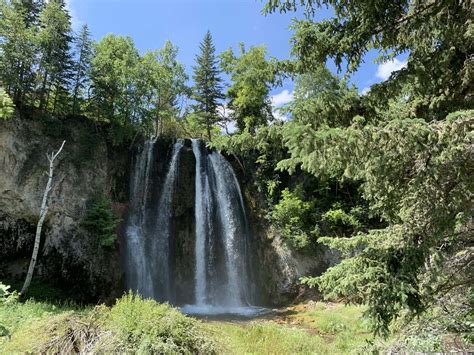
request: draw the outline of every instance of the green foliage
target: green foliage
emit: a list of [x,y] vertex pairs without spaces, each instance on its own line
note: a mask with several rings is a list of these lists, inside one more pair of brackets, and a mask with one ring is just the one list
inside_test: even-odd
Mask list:
[[197,103],[194,107],[194,111],[197,120],[206,130],[208,140],[211,140],[211,134],[212,128],[220,119],[217,109],[218,109],[219,101],[223,98],[219,64],[215,54],[215,48],[210,31],[208,31],[200,45],[200,53],[196,58],[196,66],[193,67],[194,71],[193,79],[195,84],[193,88],[193,98]]
[[0,307],[0,334],[5,331],[5,336],[0,336],[0,348],[6,353],[36,353],[79,352],[106,353],[208,353],[212,354],[216,352],[214,343],[207,335],[198,321],[185,316],[171,306],[159,304],[152,300],[146,300],[130,294],[123,296],[111,309],[103,305],[92,308],[81,308],[71,305],[60,305],[30,300],[23,302],[14,302]]
[[56,0],[46,2],[41,10],[39,17],[38,33],[36,39],[39,50],[41,54],[38,73],[40,82],[39,101],[40,109],[50,108],[51,112],[55,113],[60,107],[63,102],[63,97],[67,95],[68,86],[70,78],[72,62],[72,58],[70,50],[70,46],[72,39],[71,18],[65,7],[64,1]]
[[[382,0],[345,1],[279,0],[269,0],[265,6],[264,12],[273,12],[279,10],[283,12],[296,10],[300,6],[305,6],[308,17],[294,22],[293,53],[299,60],[298,67],[308,71],[318,67],[329,59],[333,59],[339,68],[346,63],[348,73],[354,72],[363,60],[364,55],[373,48],[381,52],[380,60],[388,60],[401,53],[409,53],[406,68],[392,75],[391,80],[375,86],[371,91],[371,95],[375,95],[380,104],[400,94],[409,84],[411,93],[409,100],[418,116],[423,116],[428,113],[441,118],[453,110],[464,108],[472,108],[472,87],[473,65],[470,57],[473,51],[471,11],[469,3],[449,0],[429,2],[404,0],[395,2],[389,2]],[[334,8],[333,15],[329,18],[317,22],[317,11],[328,3]]]
[[363,307],[357,307],[353,306],[345,307],[339,304],[330,304],[317,303],[309,304],[302,309],[302,305],[290,307],[284,317],[277,316],[273,319],[259,319],[248,322],[210,322],[207,326],[223,346],[222,353],[241,354],[284,354],[288,353],[297,354],[341,354],[356,353],[370,338],[370,332],[365,320],[361,318],[363,311]]
[[292,247],[299,249],[307,248],[311,243],[311,232],[307,232],[307,225],[310,218],[310,214],[313,208],[313,203],[301,200],[297,194],[289,191],[288,189],[284,189],[281,194],[281,198],[277,204],[274,207],[271,213],[270,218],[274,225],[280,229],[285,241],[289,243]]
[[229,88],[227,94],[229,101],[228,106],[232,111],[231,117],[235,120],[240,131],[248,130],[252,132],[259,126],[268,124],[266,123],[273,119],[269,97],[270,86],[276,81],[276,63],[275,59],[267,60],[266,57],[267,52],[264,46],[257,47],[253,46],[247,51],[242,43],[240,45],[240,56],[236,57],[231,48],[221,54],[221,64],[224,71],[231,76],[232,83]]
[[109,34],[100,40],[95,46],[95,55],[91,63],[91,80],[94,88],[92,105],[91,109],[98,121],[111,121],[117,125],[124,126],[128,124],[129,120],[133,120],[135,114],[136,104],[134,99],[133,92],[135,77],[135,71],[139,58],[138,52],[134,45],[133,40],[129,37],[116,36]]
[[115,215],[113,211],[110,199],[105,196],[101,196],[93,200],[84,217],[81,224],[90,234],[96,237],[99,245],[103,247],[113,247],[115,244],[117,239],[116,230],[119,220]]
[[35,33],[36,29],[33,25],[34,17],[30,18],[33,14],[27,5],[27,2],[13,2],[2,0],[0,3],[0,51],[2,54],[0,57],[0,80],[14,100],[18,103],[25,99],[27,95],[31,92],[34,78],[33,69],[36,54]]
[[6,119],[10,117],[13,113],[14,111],[14,107],[13,102],[9,96],[5,91],[4,89],[0,87],[0,119]]
[[123,352],[154,353],[201,353],[212,354],[216,352],[213,343],[204,337],[197,321],[187,317],[172,307],[166,304],[160,304],[150,299],[143,299],[139,296],[129,293],[117,301],[110,311],[108,319],[108,327],[115,335],[118,343],[114,344],[115,350],[119,349]]
[[[446,263],[460,253],[465,252],[470,233],[468,220],[463,216],[473,210],[468,191],[472,191],[472,182],[469,173],[472,169],[472,156],[468,153],[472,134],[473,112],[460,112],[451,115],[441,122],[428,123],[422,120],[394,120],[382,127],[370,125],[362,126],[356,122],[349,128],[311,132],[311,139],[311,153],[304,148],[308,142],[299,134],[287,136],[286,141],[295,160],[284,161],[280,166],[291,167],[296,161],[306,170],[316,174],[330,174],[341,177],[350,177],[363,181],[362,188],[373,209],[379,211],[390,224],[387,228],[373,231],[350,238],[320,238],[322,242],[341,251],[347,258],[318,278],[305,281],[317,285],[330,298],[344,299],[349,302],[365,303],[369,305],[368,313],[375,321],[374,325],[377,331],[388,333],[388,326],[405,308],[414,314],[424,311],[428,303],[441,292],[467,284],[470,271],[468,266],[458,269],[454,275]],[[293,134],[311,129],[307,126],[295,129],[295,125],[291,127]]]
[[291,115],[292,119],[300,123],[311,125],[315,129],[322,127],[342,127],[350,125],[353,117],[356,115],[361,114],[366,110],[355,87],[349,87],[346,81],[342,80],[335,76],[323,65],[309,72],[302,73],[297,76],[294,92],[294,98],[282,111]]
[[353,208],[350,212],[346,212],[340,205],[336,204],[332,209],[330,209],[322,214],[322,220],[326,226],[326,230],[329,230],[335,236],[353,235],[362,228],[362,224],[358,219],[356,215],[359,211],[360,207]]
[[[0,306],[7,306],[10,304],[15,303],[18,298],[18,293],[15,291],[10,291],[11,286],[3,284],[4,283],[0,282]],[[0,325],[1,327],[1,322]]]
[[93,91],[93,100],[91,106],[91,114],[95,114],[97,119],[111,123],[111,131],[112,135],[118,143],[133,136],[136,129],[147,135],[155,134],[156,136],[164,134],[166,126],[178,116],[179,112],[178,101],[187,91],[185,84],[187,78],[184,68],[177,60],[178,49],[171,42],[167,41],[161,50],[147,52],[141,57],[130,37],[108,35],[96,44],[95,55],[92,61],[91,76]]

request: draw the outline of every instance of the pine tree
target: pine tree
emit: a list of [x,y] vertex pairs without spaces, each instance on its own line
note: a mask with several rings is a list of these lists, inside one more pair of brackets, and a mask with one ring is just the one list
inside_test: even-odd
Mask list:
[[81,97],[81,92],[87,84],[89,80],[89,73],[91,61],[93,53],[92,41],[90,36],[90,32],[86,23],[82,28],[76,40],[77,56],[77,61],[75,64],[74,72],[73,95],[72,111],[74,115],[78,110],[78,101]]
[[38,44],[41,57],[40,62],[39,75],[41,79],[41,86],[39,94],[40,104],[40,109],[44,109],[48,105],[51,92],[54,90],[54,95],[53,112],[56,110],[60,96],[65,93],[70,79],[72,60],[70,50],[70,45],[72,41],[71,26],[71,21],[70,16],[62,0],[51,0],[46,3],[40,14],[40,30],[38,34]]
[[206,127],[208,138],[211,141],[211,130],[213,125],[219,121],[219,116],[217,110],[219,104],[219,100],[223,98],[221,80],[220,76],[219,64],[215,54],[215,48],[210,31],[208,31],[200,45],[200,53],[196,58],[196,66],[193,67],[194,71],[193,79],[195,84],[193,88],[193,99],[198,103],[193,107],[196,113],[199,121],[202,125]]
[[16,1],[12,2],[0,1],[0,54],[0,80],[3,84],[8,92],[17,104],[21,103],[32,89],[33,83],[33,69],[35,60],[36,50],[34,42],[35,33],[37,24],[35,20],[38,8],[35,2],[29,1]]

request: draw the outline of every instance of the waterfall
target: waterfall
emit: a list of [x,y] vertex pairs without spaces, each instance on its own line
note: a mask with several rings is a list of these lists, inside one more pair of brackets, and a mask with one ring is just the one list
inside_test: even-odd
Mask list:
[[195,274],[195,306],[201,306],[208,305],[231,308],[246,306],[251,298],[251,286],[249,282],[249,269],[247,259],[248,228],[243,199],[237,179],[230,163],[218,152],[209,153],[204,148],[204,155],[202,151],[200,141],[194,139],[192,144],[196,162],[196,174],[195,181],[196,189],[195,206],[196,234],[195,257],[196,261]]
[[134,161],[132,174],[130,194],[130,210],[126,231],[126,242],[125,263],[127,288],[139,293],[143,296],[160,300],[168,300],[170,296],[169,267],[168,257],[169,251],[170,227],[170,207],[179,158],[179,153],[183,145],[183,141],[179,141],[174,144],[171,161],[161,191],[156,216],[153,216],[153,201],[150,201],[150,183],[154,181],[151,173],[153,169],[153,157],[156,140],[146,141],[142,151]]
[[224,249],[226,279],[225,297],[218,304],[231,307],[240,307],[246,304],[246,293],[249,285],[246,284],[248,270],[247,270],[245,261],[246,227],[242,218],[245,213],[239,188],[232,168],[225,158],[219,153],[215,152],[209,155],[209,160],[216,183],[216,189],[217,207],[221,223],[222,234]]
[[[243,313],[254,301],[254,291],[249,243],[249,230],[243,198],[237,178],[231,165],[219,152],[208,150],[201,140],[193,140],[190,145],[179,139],[174,145],[170,156],[160,150],[157,141],[148,141],[135,157],[131,176],[130,209],[126,233],[125,263],[127,287],[148,297],[177,304],[187,303],[181,310],[191,313]],[[189,186],[190,179],[194,179],[194,184]]]
[[196,261],[195,280],[195,296],[197,305],[204,305],[206,302],[207,277],[206,272],[206,235],[211,229],[210,212],[211,208],[211,204],[209,182],[205,167],[203,168],[201,151],[200,146],[200,140],[192,139],[192,147],[196,162],[195,193],[195,209],[196,231],[195,254]]
[[141,153],[132,165],[133,167],[132,181],[130,190],[131,202],[131,210],[135,212],[130,215],[126,231],[127,239],[126,257],[127,267],[126,265],[127,272],[126,276],[128,288],[139,292],[146,297],[153,297],[152,284],[152,279],[145,255],[145,234],[144,230],[146,223],[146,212],[148,197],[148,184],[152,154],[155,141],[146,141]]
[[164,182],[159,200],[157,212],[156,223],[154,227],[154,238],[151,244],[152,257],[154,260],[154,268],[155,272],[154,283],[155,297],[160,301],[167,301],[171,300],[170,287],[170,275],[169,254],[171,234],[170,232],[171,206],[175,183],[178,173],[179,154],[183,145],[183,140],[178,140],[174,145],[171,159],[166,177]]

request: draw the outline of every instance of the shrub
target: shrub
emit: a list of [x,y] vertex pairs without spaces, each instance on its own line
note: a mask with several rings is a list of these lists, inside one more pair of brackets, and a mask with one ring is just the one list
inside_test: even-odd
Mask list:
[[283,189],[280,200],[274,207],[270,215],[270,219],[276,227],[280,229],[285,241],[291,246],[297,249],[303,249],[309,246],[311,242],[311,233],[308,229],[308,222],[309,216],[313,208],[313,204],[311,202],[303,201],[297,194],[286,189]]
[[6,119],[10,117],[13,114],[14,110],[14,105],[12,100],[3,88],[0,87],[0,119]]
[[113,332],[115,339],[114,349],[103,349],[124,352],[135,351],[139,353],[199,353],[212,354],[216,352],[213,343],[203,335],[199,322],[186,316],[167,304],[160,304],[150,299],[143,299],[139,296],[130,293],[121,297],[111,309],[107,327]]

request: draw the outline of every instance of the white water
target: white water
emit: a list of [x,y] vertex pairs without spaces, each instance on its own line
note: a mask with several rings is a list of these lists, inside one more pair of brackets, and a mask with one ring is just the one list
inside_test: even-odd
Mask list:
[[196,233],[195,256],[195,305],[187,305],[182,308],[183,312],[195,314],[225,314],[254,315],[262,310],[254,307],[248,307],[250,295],[249,270],[247,263],[247,222],[243,200],[238,182],[231,165],[219,152],[208,153],[206,149],[202,149],[198,140],[193,140],[192,145],[196,163],[195,192],[196,190],[195,207]]
[[243,306],[244,294],[243,286],[241,282],[246,272],[241,266],[239,258],[242,258],[241,251],[236,240],[239,237],[245,237],[237,235],[237,229],[238,217],[237,212],[233,207],[231,189],[234,186],[229,178],[233,174],[233,170],[228,165],[229,163],[218,152],[213,152],[209,157],[209,161],[214,174],[216,178],[218,212],[222,222],[226,261],[225,266],[225,270],[227,277],[226,299],[221,302],[228,307],[239,307]]
[[169,266],[168,262],[170,229],[169,221],[170,217],[170,208],[174,182],[178,173],[179,153],[183,145],[183,141],[178,141],[173,147],[172,156],[160,196],[156,219],[151,220],[149,215],[150,199],[149,185],[152,180],[151,174],[153,166],[152,158],[156,140],[145,142],[144,148],[135,161],[130,194],[131,198],[131,211],[126,231],[126,270],[127,288],[137,292],[143,296],[163,300],[169,299]]
[[155,141],[146,141],[141,153],[135,162],[134,167],[133,181],[131,185],[131,209],[137,212],[132,214],[126,231],[127,239],[126,259],[129,266],[127,269],[131,271],[127,275],[127,283],[129,288],[137,291],[146,297],[153,297],[153,284],[150,269],[146,263],[145,250],[145,235],[143,228],[145,224],[148,196],[147,192],[149,175],[151,163],[151,158]]
[[184,143],[182,140],[178,140],[173,147],[172,157],[170,162],[168,171],[161,191],[158,207],[156,221],[156,227],[154,231],[152,247],[152,254],[155,259],[154,266],[154,283],[155,297],[161,301],[165,301],[170,300],[170,269],[169,265],[170,243],[171,234],[170,232],[171,208],[174,186],[178,175],[179,155]]
[[209,182],[208,176],[203,169],[201,152],[198,140],[194,139],[193,138],[192,143],[193,152],[196,160],[195,196],[195,210],[196,230],[195,253],[196,262],[195,279],[195,296],[197,305],[204,305],[206,302],[207,277],[206,272],[206,233],[210,230],[209,226],[211,226],[210,215],[211,204]]

